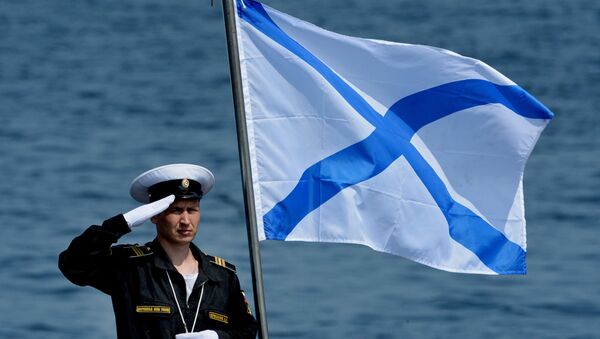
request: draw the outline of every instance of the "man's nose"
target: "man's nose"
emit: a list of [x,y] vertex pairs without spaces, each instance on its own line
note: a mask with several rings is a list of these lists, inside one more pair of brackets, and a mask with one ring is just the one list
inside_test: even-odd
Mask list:
[[181,215],[180,223],[181,222],[183,224],[189,224],[190,222],[190,216],[188,212],[186,211],[184,211]]

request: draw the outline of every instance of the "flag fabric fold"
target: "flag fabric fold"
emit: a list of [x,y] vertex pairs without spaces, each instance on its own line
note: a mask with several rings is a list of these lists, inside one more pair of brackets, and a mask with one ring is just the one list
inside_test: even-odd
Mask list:
[[438,48],[351,37],[337,34],[277,11],[253,0],[237,0],[236,22],[256,212],[260,239],[355,243],[369,246],[375,250],[401,256],[436,268],[454,272],[490,274],[525,274],[526,243],[522,180],[525,164],[542,131],[554,114],[519,86],[483,62]]

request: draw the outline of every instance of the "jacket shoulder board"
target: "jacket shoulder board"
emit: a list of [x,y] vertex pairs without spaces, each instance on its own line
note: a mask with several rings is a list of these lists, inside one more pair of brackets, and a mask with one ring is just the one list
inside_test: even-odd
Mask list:
[[133,245],[118,245],[111,248],[111,255],[115,256],[131,258],[136,258],[145,257],[153,254],[151,247],[135,244]]
[[219,257],[215,256],[208,255],[208,257],[210,260],[210,262],[218,266],[225,268],[234,272],[235,274],[236,270],[236,267],[232,264]]

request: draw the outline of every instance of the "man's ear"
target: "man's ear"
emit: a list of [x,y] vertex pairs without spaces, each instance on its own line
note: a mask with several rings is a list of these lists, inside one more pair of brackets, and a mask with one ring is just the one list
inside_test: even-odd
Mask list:
[[150,218],[150,221],[154,224],[156,225],[158,221],[158,216],[161,214],[157,215],[156,215]]

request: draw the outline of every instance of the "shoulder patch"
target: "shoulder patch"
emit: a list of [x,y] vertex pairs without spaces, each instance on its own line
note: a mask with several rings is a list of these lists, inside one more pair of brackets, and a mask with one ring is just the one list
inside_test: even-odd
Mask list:
[[121,245],[115,246],[111,248],[111,255],[114,255],[123,257],[134,258],[144,257],[154,254],[151,248],[147,246],[143,246],[136,244],[133,245]]
[[246,311],[248,315],[253,316],[250,306],[248,302],[244,291],[242,290],[241,289],[241,293],[243,297],[246,308]]
[[210,262],[216,265],[230,270],[234,272],[235,273],[236,272],[236,268],[233,264],[229,263],[223,259],[219,257],[215,256],[212,256],[208,255]]

